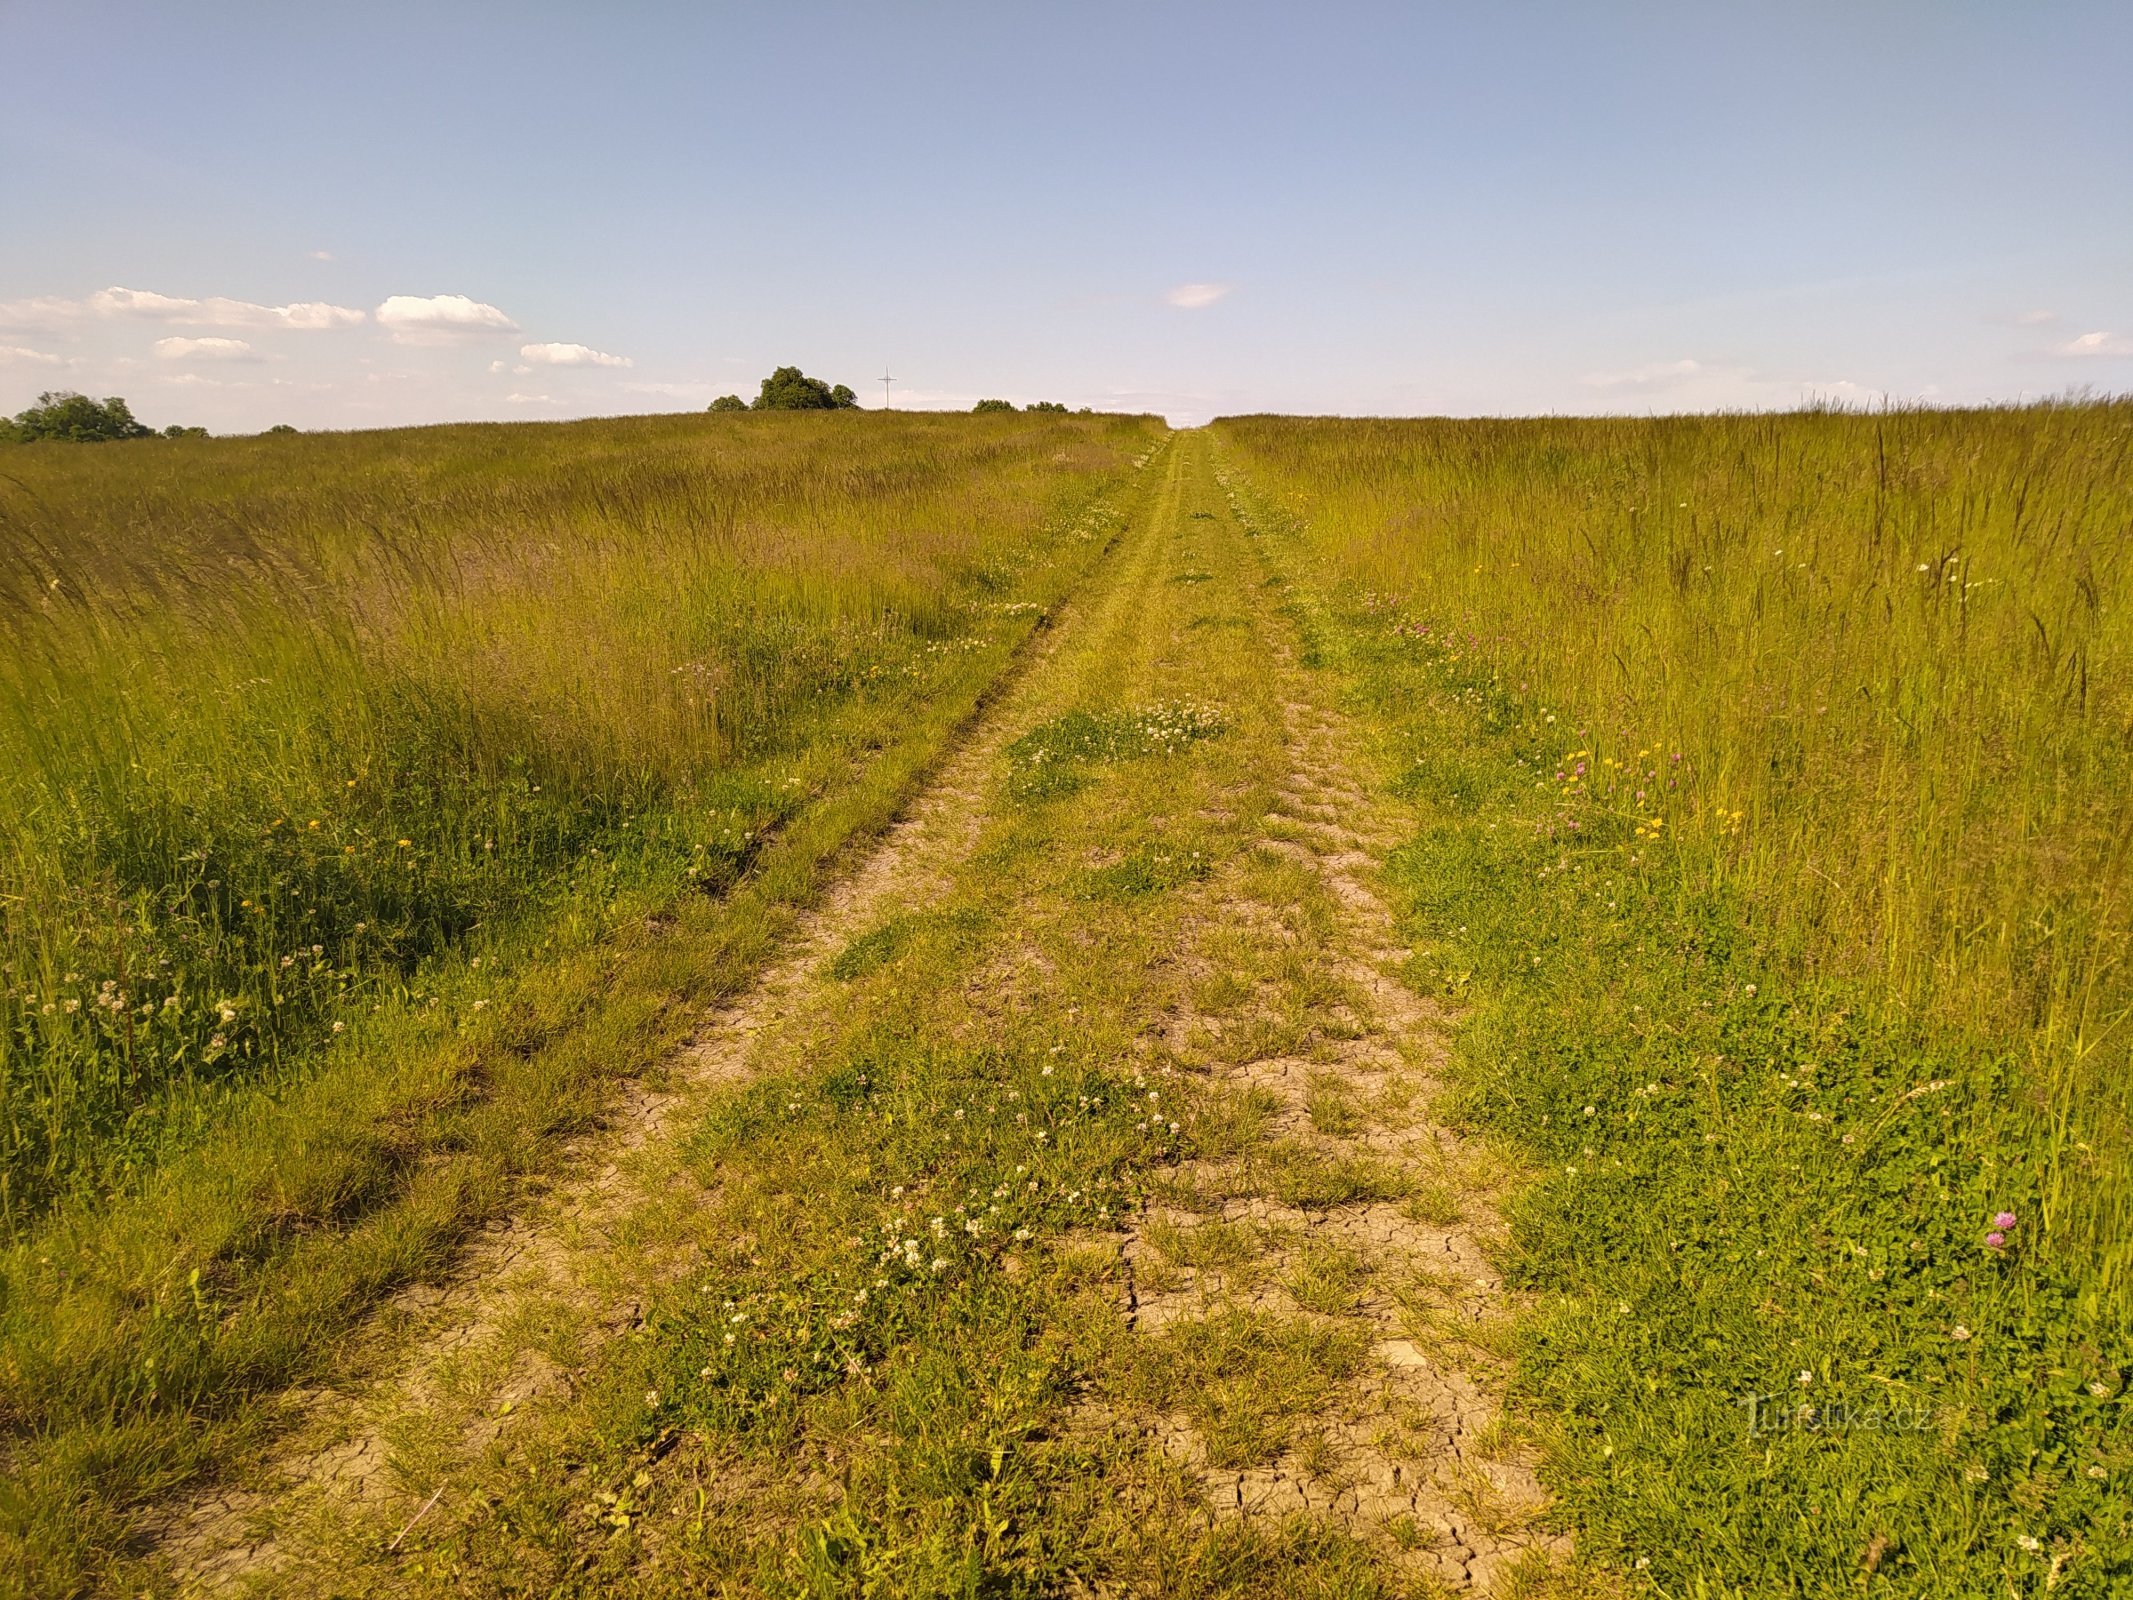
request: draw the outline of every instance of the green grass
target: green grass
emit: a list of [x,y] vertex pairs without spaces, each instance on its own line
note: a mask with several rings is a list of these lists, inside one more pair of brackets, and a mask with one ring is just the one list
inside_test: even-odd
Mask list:
[[1400,787],[1427,820],[1391,863],[1424,981],[1461,1014],[1454,1069],[1458,1114],[1521,1152],[1533,1170],[1513,1207],[1512,1279],[1533,1294],[1514,1384],[1548,1440],[1548,1476],[1587,1556],[1677,1594],[2120,1594],[2133,1568],[2124,1126],[2129,724],[2127,522],[2133,410],[2104,404],[2004,412],[1606,422],[1221,424],[1234,488],[1252,507],[1319,663],[1376,719]]
[[[1162,580],[1178,561],[1179,512],[1220,505],[1199,445],[1177,444],[1106,572],[1056,635],[1056,650],[1000,703],[1008,739],[979,800],[975,841],[918,870],[930,900],[859,933],[757,1041],[752,1078],[724,1093],[688,1146],[690,1177],[629,1228],[650,1260],[691,1260],[680,1280],[645,1283],[643,1329],[620,1339],[587,1328],[568,1356],[574,1392],[489,1449],[450,1458],[447,1501],[394,1553],[384,1548],[413,1506],[351,1510],[290,1580],[332,1579],[371,1592],[889,1595],[1111,1593],[1388,1596],[1425,1592],[1353,1533],[1309,1525],[1209,1525],[1197,1481],[1143,1429],[1171,1413],[1204,1426],[1217,1459],[1259,1462],[1313,1433],[1313,1409],[1367,1362],[1367,1337],[1313,1320],[1250,1313],[1171,1323],[1154,1339],[1127,1326],[1119,1239],[1189,1151],[1232,1139],[1261,1148],[1269,1097],[1149,1046],[1192,986],[1203,943],[1266,975],[1267,1004],[1301,1007],[1319,991],[1318,913],[1289,903],[1264,926],[1209,915],[1241,887],[1278,897],[1294,866],[1253,848],[1287,758],[1258,559],[1232,528],[1197,554],[1251,628],[1187,650],[1176,643],[1198,596]],[[1217,1223],[1150,1235],[1186,1256],[1245,1265],[1264,1241]],[[1383,1180],[1334,1163],[1281,1160],[1282,1179],[1327,1199]],[[1351,1265],[1313,1257],[1297,1280],[1322,1305],[1356,1292]],[[1023,781],[1033,749],[1061,752],[1077,781],[1033,796]],[[1195,724],[1221,737],[1175,737],[1166,696],[1209,709]],[[1113,882],[1095,876],[1129,861],[1147,868]]]
[[1139,419],[1070,419],[978,430],[942,418],[686,418],[82,449],[11,449],[0,489],[0,815],[10,845],[0,864],[0,1402],[9,1468],[0,1496],[0,1565],[33,1590],[67,1593],[123,1542],[146,1500],[241,1459],[268,1427],[274,1390],[374,1356],[348,1339],[383,1294],[446,1265],[459,1240],[597,1119],[615,1079],[649,1070],[755,970],[842,845],[882,827],[1035,625],[1117,532],[1118,515],[1096,499],[1156,437]]

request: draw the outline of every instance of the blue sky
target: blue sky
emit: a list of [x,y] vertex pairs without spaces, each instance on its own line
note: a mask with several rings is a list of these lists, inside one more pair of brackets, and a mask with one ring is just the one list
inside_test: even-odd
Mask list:
[[1468,414],[1789,406],[1810,395],[1964,402],[2133,386],[2133,6],[2041,3],[1519,4],[868,3],[195,5],[0,1],[0,411],[53,386],[127,395],[143,418],[232,430],[691,409],[791,361],[879,401],[890,368],[898,405],[961,407],[984,395],[1161,411],[1182,423],[1242,410]]

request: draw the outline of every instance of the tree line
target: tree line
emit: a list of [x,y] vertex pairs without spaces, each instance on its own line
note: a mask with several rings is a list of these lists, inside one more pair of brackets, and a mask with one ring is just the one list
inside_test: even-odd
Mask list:
[[172,424],[159,431],[137,421],[125,399],[111,396],[101,401],[70,391],[48,391],[40,395],[37,403],[11,418],[0,417],[0,443],[51,440],[82,443],[93,443],[155,437],[176,438],[208,437],[206,428]]

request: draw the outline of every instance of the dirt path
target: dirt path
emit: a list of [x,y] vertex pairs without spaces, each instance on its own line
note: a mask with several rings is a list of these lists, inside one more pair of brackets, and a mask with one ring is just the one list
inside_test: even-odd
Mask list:
[[[1275,1461],[1239,1466],[1182,1416],[1166,1417],[1155,1429],[1164,1446],[1197,1473],[1217,1514],[1276,1520],[1306,1513],[1399,1549],[1402,1561],[1452,1589],[1486,1591],[1524,1561],[1537,1568],[1569,1547],[1537,1527],[1547,1502],[1498,1402],[1504,1371],[1497,1348],[1509,1308],[1489,1251],[1501,1229],[1492,1199],[1504,1179],[1492,1159],[1433,1118],[1446,1022],[1397,976],[1409,955],[1377,884],[1384,854],[1406,836],[1405,821],[1367,769],[1365,732],[1336,705],[1330,680],[1301,666],[1292,624],[1269,616],[1264,634],[1270,691],[1280,708],[1283,769],[1257,850],[1292,863],[1324,911],[1315,928],[1223,885],[1204,908],[1204,925],[1231,938],[1246,925],[1286,954],[1312,960],[1331,985],[1289,1050],[1261,1055],[1224,1037],[1263,1031],[1267,1019],[1248,1005],[1221,1016],[1186,1007],[1168,1021],[1163,1048],[1181,1065],[1253,1097],[1265,1134],[1319,1158],[1332,1182],[1287,1182],[1252,1150],[1187,1162],[1168,1204],[1152,1207],[1123,1246],[1133,1274],[1131,1318],[1144,1336],[1237,1311],[1308,1321],[1367,1346],[1360,1368]],[[1206,445],[1184,447],[1203,504],[1214,503]],[[1244,532],[1236,502],[1224,493],[1218,517],[1229,537]],[[1212,973],[1220,947],[1196,957]],[[1383,1191],[1338,1199],[1343,1187]]]
[[[1407,830],[1329,676],[1304,665],[1280,580],[1218,479],[1208,437],[1184,433],[1154,465],[1117,550],[874,853],[807,918],[787,957],[579,1153],[581,1178],[483,1241],[451,1283],[403,1306],[418,1331],[385,1381],[321,1400],[260,1489],[199,1504],[166,1544],[190,1588],[276,1587],[428,1545],[446,1573],[501,1563],[544,1573],[565,1546],[574,1593],[786,1592],[798,1529],[848,1512],[874,1531],[847,1543],[884,1565],[827,1579],[833,1592],[925,1592],[926,1537],[868,1523],[879,1503],[939,1503],[942,1459],[1003,1462],[1054,1439],[1107,1502],[1162,1508],[1099,1534],[1054,1498],[1028,1508],[1030,1548],[1071,1552],[1065,1571],[1111,1571],[1100,1592],[1155,1593],[1221,1529],[1329,1524],[1399,1583],[1483,1594],[1561,1554],[1536,1521],[1545,1504],[1499,1404],[1507,1298],[1490,1263],[1500,1172],[1431,1115],[1446,1024],[1398,978],[1407,954],[1379,886],[1379,863]],[[702,1420],[677,1430],[671,1455],[625,1454],[567,1486],[510,1466],[498,1436],[579,1405],[604,1344],[638,1323],[686,1275],[738,1322],[751,1278],[785,1286],[834,1276],[871,1215],[940,1239],[951,1210],[974,1235],[1041,1171],[1078,1201],[1104,1170],[1081,1179],[1030,1112],[1061,1061],[1147,1097],[1140,1135],[1170,1130],[1185,1158],[1144,1163],[1148,1197],[1123,1218],[1106,1208],[994,1289],[1077,1345],[1082,1392],[1063,1417],[1043,1384],[988,1386],[1039,1339],[991,1347],[981,1317],[927,1335],[961,1347],[955,1384],[915,1413],[873,1410],[885,1392],[865,1363],[768,1454]],[[1202,707],[1225,731],[1161,759],[1098,759],[1056,798],[1032,803],[1009,782],[1009,745],[1082,717],[1174,727],[1179,707]],[[927,1043],[900,1071],[938,1071],[916,1112],[953,1135],[909,1131],[912,1105],[828,1109],[809,1088],[866,1029]],[[737,1083],[792,1083],[791,1122],[704,1159],[689,1134]],[[916,910],[934,931],[862,977],[832,975],[834,958]],[[947,1177],[980,1144],[1013,1178],[979,1193]],[[629,1515],[597,1514],[599,1480],[628,1486]],[[459,1524],[460,1498],[512,1509]],[[401,1565],[395,1586],[451,1588]],[[1012,1527],[983,1509],[981,1540]],[[961,1414],[977,1434],[944,1447]],[[964,1048],[999,1077],[968,1076]]]
[[987,780],[1014,728],[1001,703],[1011,685],[1050,658],[1075,607],[1069,602],[1034,634],[920,794],[815,906],[801,912],[787,950],[751,988],[720,1010],[656,1080],[628,1083],[601,1128],[570,1150],[563,1178],[527,1210],[491,1227],[460,1259],[449,1281],[411,1287],[387,1309],[405,1350],[388,1373],[348,1392],[325,1390],[296,1398],[306,1414],[252,1485],[220,1487],[176,1511],[154,1542],[185,1593],[271,1585],[291,1552],[355,1517],[425,1490],[420,1462],[442,1463],[481,1450],[543,1398],[569,1390],[571,1361],[639,1322],[647,1294],[689,1266],[697,1250],[658,1219],[672,1216],[675,1191],[695,1184],[675,1144],[714,1093],[748,1077],[762,1037],[777,1034],[823,983],[822,967],[855,935],[896,906],[937,896],[949,869],[968,854],[982,820]]

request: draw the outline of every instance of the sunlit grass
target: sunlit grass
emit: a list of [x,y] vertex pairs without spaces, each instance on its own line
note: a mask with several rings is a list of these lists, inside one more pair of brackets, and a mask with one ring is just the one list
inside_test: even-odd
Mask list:
[[[1546,1480],[1586,1559],[1680,1593],[2115,1593],[2129,1567],[2122,1390],[2129,1359],[2125,1018],[2133,695],[2127,561],[2133,407],[2121,403],[1968,413],[1501,422],[1225,422],[1232,486],[1287,571],[1307,650],[1370,713],[1419,828],[1386,864],[1415,951],[1406,970],[1457,1018],[1446,1112],[1495,1135],[1528,1166],[1508,1200],[1507,1278],[1529,1298],[1511,1341],[1513,1395],[1546,1449]],[[1417,1278],[1396,1291],[1420,1327],[1441,1327],[1448,1285]],[[1425,1184],[1408,1203],[1421,1220],[1457,1214],[1460,1198]]]
[[[1220,430],[1269,502],[1300,518],[1313,557],[1353,602],[1437,651],[1475,707],[1524,734],[1530,782],[1558,800],[1547,825],[1558,838],[1708,841],[1694,868],[1753,902],[1756,919],[1803,969],[1861,980],[1908,1011],[2003,1039],[2025,1056],[2022,1091],[2038,1117],[2044,1216],[2069,1247],[2104,1253],[2098,1287],[2121,1284],[2129,1267],[2127,1164],[2094,1160],[2094,1146],[2124,1139],[2128,932],[2133,932],[2133,576],[2125,531],[2133,512],[2133,403],[1967,412],[1823,413],[1620,421],[1226,421]],[[1472,753],[1450,745],[1428,754],[1432,787],[1478,802],[1485,774],[1462,786],[1457,768]]]
[[385,1294],[448,1267],[458,1243],[600,1116],[616,1079],[653,1069],[759,966],[842,845],[884,825],[1029,632],[1118,530],[1101,495],[1155,439],[1142,419],[1054,417],[1011,424],[842,415],[629,421],[7,451],[0,491],[0,1155],[0,1407],[10,1468],[0,1503],[0,1567],[33,1592],[78,1592],[153,1496],[239,1465],[263,1435],[262,1395],[377,1356],[348,1336]]

